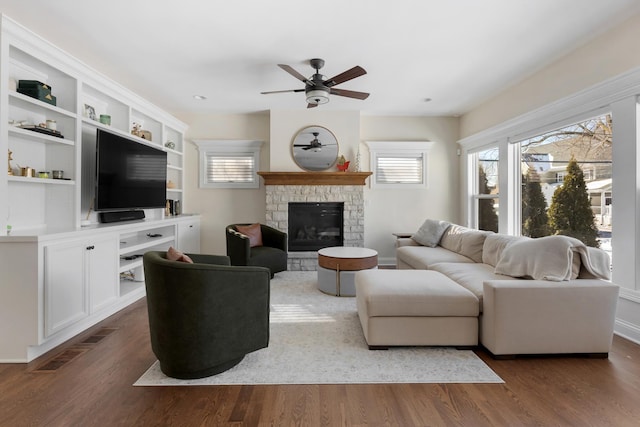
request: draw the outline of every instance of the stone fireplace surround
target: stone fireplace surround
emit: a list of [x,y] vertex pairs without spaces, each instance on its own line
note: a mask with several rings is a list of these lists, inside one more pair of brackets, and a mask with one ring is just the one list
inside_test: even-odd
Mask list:
[[[266,193],[266,224],[284,232],[288,232],[288,202],[344,202],[344,246],[363,247],[364,243],[364,180],[372,173],[368,172],[293,172],[289,173],[283,172],[272,173],[266,172],[258,172],[265,179]],[[288,252],[288,269],[294,271],[308,270],[314,272],[317,268],[317,251],[309,252]]]

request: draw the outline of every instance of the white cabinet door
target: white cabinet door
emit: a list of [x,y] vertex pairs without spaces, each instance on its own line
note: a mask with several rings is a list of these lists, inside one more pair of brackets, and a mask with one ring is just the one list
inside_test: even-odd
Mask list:
[[177,248],[181,251],[187,253],[200,253],[200,222],[199,217],[195,219],[177,223],[178,232],[177,241]]
[[118,268],[118,240],[117,236],[109,236],[99,240],[93,239],[85,246],[88,248],[85,254],[87,258],[86,262],[88,273],[88,282],[90,306],[90,312],[93,313],[111,304],[117,299],[119,291]]
[[45,274],[44,290],[45,312],[45,336],[49,336],[88,316],[87,294],[85,285],[86,279],[86,272],[84,258],[87,249],[82,242],[76,241],[49,245],[44,248]]

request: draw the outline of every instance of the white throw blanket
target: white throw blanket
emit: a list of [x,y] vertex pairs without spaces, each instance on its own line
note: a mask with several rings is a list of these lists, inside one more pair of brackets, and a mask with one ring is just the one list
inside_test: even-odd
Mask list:
[[557,235],[531,239],[521,240],[508,245],[504,250],[501,257],[495,267],[495,273],[518,277],[528,277],[538,280],[560,281],[573,279],[577,277],[580,265],[574,257],[579,255],[579,259],[584,267],[594,278],[607,280],[611,278],[610,267],[610,260],[608,254],[600,249],[588,247],[579,240],[566,236]]

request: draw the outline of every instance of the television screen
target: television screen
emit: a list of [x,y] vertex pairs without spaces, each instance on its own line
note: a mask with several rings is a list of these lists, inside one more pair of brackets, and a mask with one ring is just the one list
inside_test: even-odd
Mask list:
[[96,182],[95,211],[109,211],[154,208],[165,208],[166,202],[167,152],[98,128],[96,144]]

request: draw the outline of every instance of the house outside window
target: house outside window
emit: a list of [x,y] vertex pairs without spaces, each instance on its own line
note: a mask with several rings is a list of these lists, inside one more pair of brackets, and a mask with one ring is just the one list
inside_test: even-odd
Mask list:
[[259,155],[262,141],[233,140],[195,140],[199,153],[199,188],[259,188],[259,177],[257,173],[259,165]]

